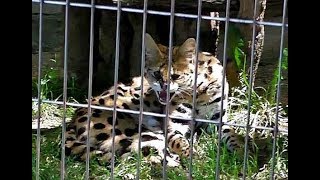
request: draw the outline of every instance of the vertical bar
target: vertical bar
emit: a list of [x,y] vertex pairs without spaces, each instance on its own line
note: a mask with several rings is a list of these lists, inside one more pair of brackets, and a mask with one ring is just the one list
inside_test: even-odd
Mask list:
[[243,178],[241,179],[245,180],[246,178],[247,161],[248,157],[248,143],[250,127],[250,119],[251,103],[251,99],[253,87],[253,76],[254,72],[253,71],[254,59],[255,51],[254,53],[255,47],[256,28],[257,7],[258,1],[259,0],[255,0],[254,7],[253,23],[252,26],[253,26],[252,33],[251,52],[250,60],[250,73],[249,82],[248,101],[248,110],[246,127],[245,144],[244,160],[243,169]]
[[66,0],[65,13],[65,26],[64,53],[64,72],[63,91],[63,114],[62,127],[61,154],[61,171],[60,169],[61,175],[61,180],[64,180],[65,178],[65,141],[66,121],[66,111],[67,91],[67,68],[68,48],[68,35],[69,25],[68,27],[69,21],[69,13],[70,1],[68,0]]
[[197,24],[196,35],[195,58],[196,58],[195,61],[194,78],[193,91],[193,97],[192,102],[193,100],[192,116],[191,131],[191,135],[190,142],[191,140],[190,147],[190,156],[189,170],[188,177],[189,179],[193,179],[192,176],[192,165],[193,147],[194,128],[195,122],[196,104],[196,100],[197,96],[196,95],[197,89],[197,85],[198,67],[198,55],[199,51],[200,33],[201,22],[202,10],[202,0],[198,0],[198,7]]
[[[94,41],[94,22],[95,4],[95,0],[91,0],[91,5],[90,24],[90,42],[89,61],[89,73],[88,92],[88,99],[90,99],[92,95],[92,83],[93,69],[93,65]],[[86,149],[86,172],[85,176],[87,180],[89,179],[90,174],[89,170],[90,162],[90,133],[89,128],[90,130],[91,114],[91,104],[89,101],[88,106],[87,126],[87,130]]]
[[141,55],[141,73],[140,71],[141,77],[141,83],[140,102],[140,107],[139,122],[138,129],[139,135],[138,148],[137,167],[137,172],[136,179],[139,180],[140,178],[141,157],[141,129],[143,117],[143,109],[144,101],[143,103],[144,88],[143,83],[144,85],[144,80],[145,62],[145,38],[146,30],[147,14],[147,10],[148,0],[144,0],[143,19],[142,36]]
[[[229,26],[230,17],[229,13],[230,7],[230,0],[227,0],[226,9],[225,29],[224,39],[223,58],[223,73],[222,90],[223,94],[221,95],[223,96],[222,99],[224,99],[225,83],[224,78],[225,80],[226,75],[227,51],[227,43],[228,37],[227,39]],[[221,146],[221,142],[220,144],[221,139],[222,121],[222,114],[220,117],[218,127],[219,125],[218,132],[218,147],[216,161],[216,170],[215,179],[220,179],[220,169],[219,171],[220,166],[220,162]],[[223,102],[225,101],[221,101],[221,107],[220,112],[223,112]]]
[[281,36],[279,58],[278,70],[279,70],[277,91],[276,106],[276,117],[274,131],[274,137],[272,155],[272,164],[271,175],[270,179],[274,179],[274,173],[275,161],[276,143],[278,132],[278,126],[279,110],[280,92],[281,73],[281,68],[283,56],[284,33],[285,27],[285,20],[286,14],[287,0],[284,0],[283,9],[282,25],[281,32]]
[[39,19],[39,48],[38,53],[39,51],[38,68],[38,114],[37,129],[36,150],[36,173],[36,180],[39,180],[40,178],[39,174],[40,164],[40,140],[41,136],[40,131],[40,125],[41,105],[42,101],[41,92],[41,73],[42,55],[42,37],[43,13],[43,0],[40,0],[40,7],[39,12],[40,10]]
[[[115,62],[115,66],[114,71],[115,69],[114,80],[114,88],[116,91],[118,83],[118,78],[119,60],[119,55],[120,31],[120,26],[121,8],[121,1],[119,0],[117,2],[117,15],[116,34],[116,47]],[[114,93],[113,115],[112,142],[112,150],[111,169],[111,179],[114,179],[114,175],[115,157],[114,159],[115,153],[115,142],[114,144],[115,138],[115,125],[117,116],[116,105],[117,97],[117,93]]]
[[167,165],[166,160],[168,144],[167,137],[168,139],[168,124],[169,112],[170,102],[169,104],[170,98],[170,80],[171,74],[170,76],[171,71],[170,71],[172,64],[172,56],[173,36],[174,18],[175,4],[175,0],[171,0],[170,13],[170,18],[169,37],[169,48],[168,67],[167,75],[168,79],[167,88],[166,100],[165,117],[164,126],[165,148],[164,152],[163,171],[162,173],[163,179],[167,179],[166,168],[167,170]]

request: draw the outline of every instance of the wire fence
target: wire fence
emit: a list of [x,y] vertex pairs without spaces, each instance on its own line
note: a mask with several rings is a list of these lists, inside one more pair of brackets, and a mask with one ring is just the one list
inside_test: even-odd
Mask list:
[[[41,135],[40,131],[41,103],[48,103],[62,105],[64,111],[62,125],[62,144],[66,139],[64,132],[66,131],[66,112],[67,106],[78,107],[87,107],[89,115],[92,108],[104,110],[113,111],[113,127],[115,127],[117,116],[117,112],[124,112],[139,115],[139,135],[142,131],[141,127],[142,121],[144,115],[149,115],[166,119],[164,122],[167,127],[167,118],[173,118],[169,113],[169,106],[166,106],[164,114],[143,111],[143,99],[140,98],[140,111],[116,108],[117,93],[114,94],[114,103],[113,108],[97,106],[90,104],[80,104],[67,102],[68,54],[69,11],[70,7],[77,7],[90,8],[90,36],[88,98],[92,96],[93,62],[94,31],[94,27],[95,10],[117,11],[116,28],[116,38],[114,86],[116,89],[118,85],[119,53],[120,45],[119,41],[120,37],[120,30],[121,12],[139,13],[143,15],[141,58],[141,76],[144,76],[145,56],[145,38],[147,23],[147,16],[150,14],[170,17],[169,36],[169,60],[168,67],[171,67],[172,62],[173,32],[174,21],[176,17],[188,18],[197,20],[196,33],[196,55],[199,51],[200,31],[200,24],[202,20],[214,20],[224,22],[224,31],[228,32],[230,22],[242,24],[253,24],[252,35],[252,42],[254,42],[256,37],[256,25],[272,26],[281,28],[281,37],[279,53],[279,71],[281,76],[281,68],[284,44],[285,29],[289,27],[285,20],[286,18],[287,0],[283,0],[283,11],[282,22],[278,22],[256,21],[255,17],[251,20],[236,18],[230,18],[230,0],[226,0],[225,17],[215,17],[202,15],[202,1],[198,0],[198,14],[175,13],[175,1],[171,0],[170,12],[152,10],[148,10],[148,0],[143,1],[143,9],[126,7],[122,7],[121,1],[116,1],[118,6],[111,6],[96,4],[96,0],[91,0],[91,4],[71,2],[68,0],[64,1],[32,0],[33,3],[39,4],[39,32],[38,87],[38,97],[31,100],[38,103],[38,122],[36,145],[36,180],[40,179],[40,139]],[[65,18],[64,41],[63,100],[61,101],[53,101],[41,99],[41,85],[42,69],[41,65],[43,60],[43,8],[44,4],[48,4],[65,6]],[[250,126],[251,100],[253,85],[253,73],[250,73],[249,81],[247,119],[246,124],[238,124],[222,122],[222,115],[219,121],[195,118],[196,100],[196,93],[198,56],[196,56],[195,65],[195,82],[193,88],[193,117],[189,118],[173,117],[177,119],[194,122],[202,122],[214,124],[220,127],[218,133],[218,138],[221,139],[221,128],[223,124],[235,127],[246,128],[243,170],[243,179],[246,179],[246,173],[248,157],[248,153],[249,131],[251,128],[269,130],[274,132],[272,155],[272,160],[271,179],[274,179],[274,170],[275,162],[276,144],[278,133],[288,133],[286,130],[278,128],[279,109],[278,105],[280,101],[280,78],[278,78],[277,86],[276,107],[276,118],[275,127]],[[90,148],[89,143],[90,137],[86,141],[87,145],[86,152],[87,152],[86,163],[85,179],[90,179]],[[65,179],[66,173],[65,146],[61,145],[61,179]],[[223,76],[226,77],[227,47],[228,37],[226,32],[224,37],[223,56]],[[115,149],[115,132],[112,131],[113,142],[112,144],[111,175],[110,179],[114,179],[115,157],[114,159]],[[192,179],[193,143],[193,134],[194,128],[191,128],[191,151],[189,161],[189,179]],[[220,169],[219,165],[221,150],[221,144],[217,150],[216,163],[217,163],[215,173],[216,179],[220,178]],[[139,180],[141,163],[140,148],[138,154],[136,178]],[[251,51],[250,72],[253,72],[254,62],[254,43],[252,43]],[[167,168],[166,161],[163,161],[162,178],[167,180]],[[258,16],[257,15],[258,0],[254,4],[254,17]],[[167,148],[167,129],[164,129],[165,141],[165,148]],[[88,116],[87,126],[90,127],[90,116]],[[169,102],[170,96],[168,92],[166,101]],[[143,86],[142,86],[140,97],[143,97]],[[221,101],[221,113],[223,110],[223,101]],[[223,80],[222,91],[223,93],[225,86]],[[170,84],[168,84],[167,91],[170,92]],[[141,139],[139,139],[139,147],[141,147]],[[170,71],[168,71],[168,77],[170,77]],[[143,78],[140,83],[143,84]]]

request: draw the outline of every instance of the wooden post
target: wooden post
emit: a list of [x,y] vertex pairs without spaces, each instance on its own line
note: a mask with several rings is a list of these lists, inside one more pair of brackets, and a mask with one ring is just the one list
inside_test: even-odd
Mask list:
[[[241,24],[239,27],[241,32],[245,39],[247,45],[247,49],[245,51],[247,55],[248,60],[246,61],[250,63],[251,51],[251,44],[254,43],[254,59],[253,82],[253,86],[254,84],[256,75],[261,58],[262,53],[263,49],[265,32],[264,29],[264,25],[256,25],[256,29],[254,42],[252,42],[252,36],[253,24]],[[256,22],[263,21],[266,8],[266,0],[256,0],[258,1],[257,8],[256,17],[252,17],[254,16],[254,0],[241,0],[239,9],[238,18],[245,19],[251,19],[255,18]]]

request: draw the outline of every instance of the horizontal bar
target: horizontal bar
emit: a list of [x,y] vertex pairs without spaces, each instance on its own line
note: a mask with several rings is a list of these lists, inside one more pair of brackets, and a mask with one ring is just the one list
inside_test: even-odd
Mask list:
[[[256,24],[270,26],[278,27],[282,27],[282,23],[278,22],[262,21],[263,22],[257,21]],[[232,22],[246,24],[253,24],[254,22],[253,20],[234,18],[229,18],[229,21]],[[147,13],[150,14],[166,16],[170,16],[170,12],[160,11],[151,10],[147,10]],[[111,10],[116,11],[118,7],[114,6],[100,5],[95,5],[93,6],[97,9]],[[120,10],[126,12],[143,13],[143,9],[121,7]],[[174,13],[174,16],[178,17],[191,18],[196,19],[198,15],[193,14],[179,13]],[[226,18],[220,17],[214,17],[203,15],[202,14],[201,19],[209,20],[226,21]],[[91,4],[79,3],[72,3],[71,1],[70,6],[76,7],[80,7],[91,8]],[[61,5],[66,5],[66,2],[44,0],[45,5],[46,4]],[[40,0],[32,0],[32,2],[40,3]],[[285,24],[285,27],[288,28],[288,24]]]
[[[195,118],[195,121],[199,122],[203,122],[217,125],[219,124],[219,120],[213,121],[215,120],[199,119]],[[143,111],[143,113],[141,114],[145,115],[159,117],[165,118],[165,114],[161,114],[157,113]],[[140,111],[133,110],[123,109],[116,108],[116,111],[121,112],[135,114],[140,114]],[[92,105],[91,108],[98,109],[102,110],[113,111],[113,107],[98,106]],[[59,105],[63,105],[63,103],[64,102],[60,101],[42,100],[43,103],[55,104]],[[88,105],[86,104],[81,104],[71,103],[67,102],[66,105],[76,107],[88,107]],[[252,128],[264,130],[273,130],[275,129],[270,127],[256,126],[249,126]],[[237,124],[225,122],[223,124],[236,127],[246,127],[246,125],[244,124]],[[185,118],[173,116],[169,116],[170,118],[188,121],[192,121],[192,118]],[[286,134],[288,133],[288,130],[282,129],[280,127],[278,132],[280,132]],[[34,102],[38,102],[38,99],[32,98],[33,103]]]

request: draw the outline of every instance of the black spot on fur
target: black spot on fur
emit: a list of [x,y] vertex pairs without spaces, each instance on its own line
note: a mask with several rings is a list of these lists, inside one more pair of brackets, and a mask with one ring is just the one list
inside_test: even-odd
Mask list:
[[194,108],[193,107],[191,104],[187,103],[182,103],[182,105],[190,109]]
[[133,104],[138,105],[140,104],[140,101],[138,99],[132,98],[131,100]]
[[128,113],[124,113],[124,115],[128,118],[132,118],[132,116]]
[[133,129],[125,129],[124,133],[125,133],[126,136],[133,136],[134,135],[136,131]]
[[79,135],[83,134],[86,130],[86,128],[84,127],[82,127],[78,129],[77,134],[78,135]]
[[105,104],[105,100],[101,98],[100,100],[99,98],[99,103],[100,105],[104,105]]
[[162,78],[160,71],[155,71],[153,74],[154,78],[157,80],[161,80]]
[[75,147],[80,146],[85,144],[78,142],[76,142],[72,145]]
[[186,110],[180,107],[179,106],[176,110],[180,113],[186,113]]
[[[185,136],[187,139],[190,138],[191,134],[191,129],[188,129],[188,130],[185,135]],[[195,131],[196,131],[196,130],[195,129]]]
[[145,157],[149,155],[151,153],[150,149],[151,148],[146,146],[142,148],[142,153],[144,157],[145,155]]
[[176,106],[177,104],[177,102],[173,101],[171,101],[171,105]]
[[125,118],[123,113],[121,112],[117,112],[117,118],[122,119],[124,119]]
[[197,108],[196,110],[196,114],[199,114],[199,110]]
[[226,143],[227,142],[229,141],[231,137],[229,135],[226,139]]
[[113,116],[107,118],[107,122],[112,125],[113,123]]
[[[113,124],[113,116],[107,118],[107,122],[111,125]],[[115,125],[118,125],[118,120],[116,119]]]
[[100,117],[100,114],[96,113],[92,113],[92,116],[97,118]]
[[94,109],[93,111],[94,113],[98,113],[98,114],[102,113],[102,110],[98,109]]
[[106,133],[101,133],[97,135],[96,136],[97,141],[103,141],[108,139],[109,137],[110,136]]
[[[121,135],[122,133],[119,129],[115,129],[115,135]],[[112,130],[111,131],[112,133]]]
[[68,137],[67,139],[66,137],[66,141],[72,141],[76,140],[72,137]]
[[213,102],[213,103],[220,102],[222,98],[220,97],[216,98]]
[[177,149],[180,148],[180,143],[177,143],[176,146]]
[[146,141],[155,140],[159,140],[157,139],[159,138],[148,135],[143,135],[142,134],[141,139],[142,142]]
[[84,136],[80,138],[80,141],[86,141],[87,137],[86,139],[86,136]]
[[71,152],[71,148],[65,147],[65,154],[66,156],[70,156]]
[[209,65],[211,63],[211,59],[207,61],[209,62],[207,64]]
[[156,106],[160,106],[160,104],[156,99],[154,102],[153,100],[153,105]]
[[75,114],[78,116],[81,116],[85,114],[85,111],[79,111]]
[[144,104],[148,107],[150,107],[150,102],[148,101],[144,101]]
[[225,129],[224,128],[223,133],[229,133],[230,131],[230,129]]
[[204,61],[199,61],[199,64],[200,66],[204,64],[206,62]]
[[175,133],[172,133],[169,137],[168,135],[168,140],[172,139],[175,135]]
[[118,89],[124,92],[126,92],[128,91],[124,89],[120,86],[118,86]]
[[[139,131],[139,125],[137,123],[134,130],[136,131],[134,132],[137,132]],[[146,128],[142,126],[142,128],[141,126],[142,131],[146,131],[147,129]]]
[[75,126],[71,125],[66,127],[66,131],[71,131],[69,130],[75,129]]
[[122,104],[122,105],[124,109],[130,109],[130,107],[125,103]]
[[189,121],[188,120],[176,119],[172,119],[172,122],[181,124],[185,125],[189,124]]
[[105,127],[105,125],[101,123],[98,123],[94,124],[93,128],[94,126],[94,129],[104,129]]
[[[171,145],[172,148],[174,148],[175,144],[177,139],[173,140],[173,141]],[[178,144],[179,144],[179,143],[178,142]]]
[[177,80],[180,76],[179,74],[172,74],[171,77],[173,81]]
[[[212,117],[211,120],[214,120],[220,118],[220,112],[217,112],[219,113],[215,113]],[[225,109],[224,109],[222,113],[222,116],[224,116],[226,112]]]
[[134,90],[136,91],[141,90],[141,87],[135,87]]
[[132,95],[135,96],[133,97],[140,98],[140,95],[136,93]]
[[118,95],[123,97],[124,95],[124,93],[119,91],[120,92],[117,92]]
[[213,71],[211,66],[209,66],[208,69],[209,74],[212,74]]
[[85,115],[83,118],[82,116],[79,120],[78,118],[78,123],[81,123],[87,121],[87,117]]
[[207,80],[208,76],[205,72],[204,76]]
[[114,100],[114,95],[110,95],[109,97],[113,100]]
[[222,116],[224,116],[226,112],[225,108],[224,110],[223,108]]
[[119,143],[122,147],[126,148],[130,146],[132,143],[132,141],[128,139],[123,139],[119,141]]

